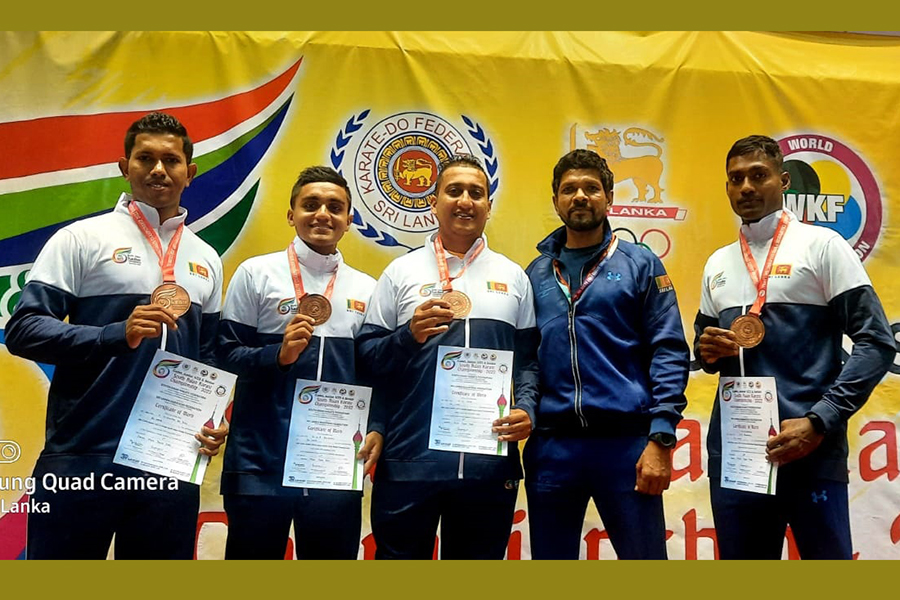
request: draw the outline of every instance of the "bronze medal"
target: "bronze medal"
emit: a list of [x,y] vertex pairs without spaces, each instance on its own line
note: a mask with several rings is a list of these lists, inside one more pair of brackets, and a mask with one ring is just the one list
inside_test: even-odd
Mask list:
[[307,294],[300,299],[298,307],[298,312],[313,318],[315,327],[326,323],[331,316],[332,310],[330,302],[325,296],[318,294]]
[[455,319],[464,319],[470,312],[472,305],[471,301],[465,293],[453,290],[446,293],[441,298],[450,304],[450,309],[453,313]]
[[764,337],[765,333],[765,327],[760,318],[752,314],[747,314],[738,317],[733,321],[730,328],[735,334],[738,345],[744,348],[752,348],[758,345]]
[[173,282],[164,282],[153,291],[151,295],[151,303],[159,305],[171,311],[178,318],[187,312],[191,306],[191,302],[189,294],[184,288]]

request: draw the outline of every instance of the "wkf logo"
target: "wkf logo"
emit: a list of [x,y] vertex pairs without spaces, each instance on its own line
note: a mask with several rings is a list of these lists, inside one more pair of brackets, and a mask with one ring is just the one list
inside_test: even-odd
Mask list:
[[863,157],[838,140],[821,135],[804,133],[784,137],[778,141],[784,156],[783,168],[791,175],[791,185],[784,195],[785,207],[796,215],[803,222],[820,225],[833,229],[848,241],[862,261],[866,260],[878,241],[882,227],[883,206],[879,183]]
[[499,162],[493,142],[481,124],[463,114],[457,124],[439,115],[423,112],[405,112],[389,115],[376,122],[367,109],[349,119],[337,134],[330,156],[332,166],[347,179],[360,201],[354,204],[353,222],[364,237],[383,247],[412,250],[423,245],[426,237],[438,228],[436,217],[430,211],[431,202],[437,193],[436,184],[440,164],[455,154],[471,154],[482,160],[488,176],[490,196],[494,201],[499,184]]

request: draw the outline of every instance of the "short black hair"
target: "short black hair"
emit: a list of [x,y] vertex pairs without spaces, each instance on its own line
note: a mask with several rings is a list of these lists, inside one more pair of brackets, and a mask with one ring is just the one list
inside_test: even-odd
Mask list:
[[783,161],[783,153],[777,141],[770,137],[762,135],[752,135],[738,140],[733,144],[726,157],[726,168],[731,159],[735,157],[761,153],[773,161],[778,169],[782,169]]
[[605,159],[593,151],[584,149],[577,149],[568,153],[559,159],[553,170],[552,189],[554,195],[558,194],[558,188],[565,173],[570,170],[584,169],[595,170],[599,173],[601,182],[605,193],[609,194],[614,186],[614,176]]
[[294,202],[302,187],[311,183],[331,183],[341,187],[346,191],[348,202],[348,213],[352,207],[352,195],[347,180],[339,173],[332,168],[327,166],[311,166],[302,170],[291,192],[290,204],[292,209],[294,208]]
[[188,165],[192,162],[193,145],[183,124],[173,116],[162,112],[152,112],[132,123],[126,133],[124,143],[125,157],[130,158],[138,134],[171,134],[182,137],[183,149]]
[[453,154],[438,165],[438,174],[435,183],[435,195],[440,191],[440,182],[446,170],[453,167],[467,167],[476,169],[482,172],[488,185],[487,194],[490,199],[490,180],[482,163],[477,157],[471,154]]

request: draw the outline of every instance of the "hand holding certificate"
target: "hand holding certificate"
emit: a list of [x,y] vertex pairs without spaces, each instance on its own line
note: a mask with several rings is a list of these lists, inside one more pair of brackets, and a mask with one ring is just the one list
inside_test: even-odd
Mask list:
[[214,437],[205,445],[218,447],[224,434],[217,426],[221,421],[236,381],[236,375],[158,349],[131,412],[115,454],[114,463],[196,484],[201,484],[211,451],[200,452],[201,443],[196,436],[205,426],[205,433]]
[[503,456],[507,456],[508,444],[498,440],[498,435],[491,430],[495,420],[501,419],[511,411],[509,397],[512,374],[513,352],[488,349],[439,346],[438,350],[429,444],[429,449]]
[[808,417],[788,419],[782,422],[781,432],[776,436],[769,438],[767,444],[769,461],[778,464],[785,464],[804,457],[814,451],[824,439],[824,435],[816,430]]

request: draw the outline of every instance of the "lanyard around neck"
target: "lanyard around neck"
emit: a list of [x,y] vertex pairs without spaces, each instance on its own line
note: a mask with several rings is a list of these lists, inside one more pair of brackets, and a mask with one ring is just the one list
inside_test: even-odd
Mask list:
[[179,247],[184,228],[183,221],[177,228],[164,253],[160,239],[134,201],[128,203],[128,210],[137,226],[149,243],[158,257],[158,262],[162,270],[163,282],[175,282],[174,268]]
[[740,231],[740,243],[743,260],[753,283],[757,290],[756,298],[748,313],[758,317],[766,300],[767,288],[769,278],[777,252],[782,242],[790,221],[787,211],[783,212],[773,237],[763,269],[762,273],[758,273],[758,265],[750,249],[744,232]]
[[454,276],[450,277],[445,249],[439,235],[434,236],[433,243],[442,289],[446,292],[452,290],[452,281],[461,277],[471,263],[478,257],[485,247],[484,242],[482,238],[477,239],[467,254],[468,258],[464,258],[463,266],[459,272]]
[[573,294],[571,291],[570,283],[566,280],[560,269],[558,260],[554,260],[553,263],[557,283],[563,292],[570,304],[575,304],[587,288],[595,279],[605,259],[613,254],[617,248],[618,240],[617,236],[613,235],[607,247],[598,258],[596,264],[584,280],[579,288]]

